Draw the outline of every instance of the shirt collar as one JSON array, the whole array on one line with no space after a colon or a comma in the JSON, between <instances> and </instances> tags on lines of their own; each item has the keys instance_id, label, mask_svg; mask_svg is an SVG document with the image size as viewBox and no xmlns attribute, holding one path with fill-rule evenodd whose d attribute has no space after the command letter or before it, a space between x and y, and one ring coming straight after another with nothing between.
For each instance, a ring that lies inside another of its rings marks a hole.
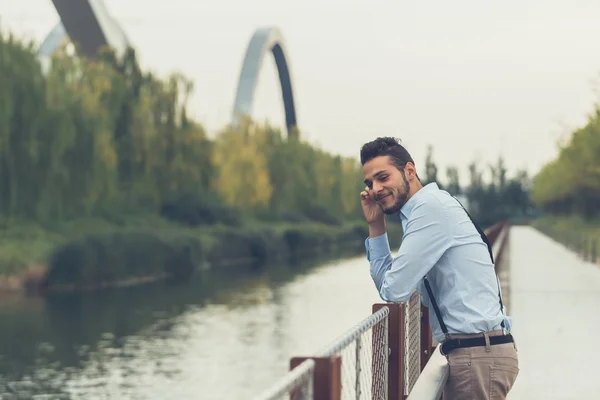
<instances>
[{"instance_id":1,"label":"shirt collar","mask_svg":"<svg viewBox=\"0 0 600 400\"><path fill-rule=\"evenodd\" d=\"M417 191L404 205L401 209L400 213L404 218L408 219L419 197L425 193L430 192L435 190L439 190L437 183L433 182L426 185Z\"/></svg>"}]
</instances>

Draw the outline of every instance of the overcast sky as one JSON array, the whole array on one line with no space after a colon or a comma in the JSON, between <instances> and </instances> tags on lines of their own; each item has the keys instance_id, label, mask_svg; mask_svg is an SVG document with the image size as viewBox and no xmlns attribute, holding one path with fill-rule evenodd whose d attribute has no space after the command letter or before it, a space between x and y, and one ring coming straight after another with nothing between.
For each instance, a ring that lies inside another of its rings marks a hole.
<instances>
[{"instance_id":1,"label":"overcast sky","mask_svg":"<svg viewBox=\"0 0 600 400\"><path fill-rule=\"evenodd\" d=\"M436 160L443 171L448 164L458 164L463 171L473 158L489 163L503 153L510 171L526 167L532 174L556 155L558 139L585 121L596 100L595 83L600 67L600 1L508 0L503 2L434 0L422 2L394 0L168 0L104 0L111 14L119 20L140 53L142 65L163 74L179 69L194 80L196 88L190 111L212 132L229 122L238 76L247 43L256 27L278 25L286 41L291 65L299 123L306 139L334 153L357 156L361 144L381 134L400 137L415 159L419 171L423 170L426 145L434 144ZM5 28L40 41L59 20L51 0L0 0L0 24ZM255 100L254 116L282 126L284 117L274 62L269 57L263 67Z\"/></svg>"}]
</instances>

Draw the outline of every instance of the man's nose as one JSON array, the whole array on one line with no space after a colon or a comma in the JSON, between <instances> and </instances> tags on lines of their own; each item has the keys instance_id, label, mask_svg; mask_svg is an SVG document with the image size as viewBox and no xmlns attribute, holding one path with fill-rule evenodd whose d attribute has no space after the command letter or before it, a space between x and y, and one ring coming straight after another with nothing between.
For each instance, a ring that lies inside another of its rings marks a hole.
<instances>
[{"instance_id":1,"label":"man's nose","mask_svg":"<svg viewBox=\"0 0 600 400\"><path fill-rule=\"evenodd\" d=\"M373 190L376 194L379 193L383 191L383 187L382 185L377 183L373 183Z\"/></svg>"}]
</instances>

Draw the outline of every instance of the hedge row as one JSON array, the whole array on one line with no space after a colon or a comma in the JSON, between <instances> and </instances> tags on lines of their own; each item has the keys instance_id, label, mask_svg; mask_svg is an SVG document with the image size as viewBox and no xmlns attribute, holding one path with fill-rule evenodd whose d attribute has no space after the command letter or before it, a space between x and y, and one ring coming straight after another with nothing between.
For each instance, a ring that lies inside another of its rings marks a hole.
<instances>
[{"instance_id":1,"label":"hedge row","mask_svg":"<svg viewBox=\"0 0 600 400\"><path fill-rule=\"evenodd\" d=\"M282 228L223 228L203 235L193 231L175 232L139 230L87 235L60 247L50 257L48 272L42 286L49 290L63 288L92 288L159 279L188 280L197 270L235 263L257 266L279 262L288 262L319 254L326 254L346 245L355 245L358 252L362 248L358 246L368 235L368 228L362 224L349 224L339 227L322 226L313 224ZM394 223L390 230L400 230Z\"/></svg>"}]
</instances>

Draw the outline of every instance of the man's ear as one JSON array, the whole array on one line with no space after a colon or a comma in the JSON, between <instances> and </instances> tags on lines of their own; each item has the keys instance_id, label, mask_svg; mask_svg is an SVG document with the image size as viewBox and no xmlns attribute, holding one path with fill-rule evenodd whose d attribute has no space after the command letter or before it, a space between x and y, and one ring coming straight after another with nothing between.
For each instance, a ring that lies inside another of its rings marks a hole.
<instances>
[{"instance_id":1,"label":"man's ear","mask_svg":"<svg viewBox=\"0 0 600 400\"><path fill-rule=\"evenodd\" d=\"M415 178L416 178L417 174L416 168L414 164L410 162L407 162L405 166L405 173L407 177L407 179L411 180Z\"/></svg>"}]
</instances>

